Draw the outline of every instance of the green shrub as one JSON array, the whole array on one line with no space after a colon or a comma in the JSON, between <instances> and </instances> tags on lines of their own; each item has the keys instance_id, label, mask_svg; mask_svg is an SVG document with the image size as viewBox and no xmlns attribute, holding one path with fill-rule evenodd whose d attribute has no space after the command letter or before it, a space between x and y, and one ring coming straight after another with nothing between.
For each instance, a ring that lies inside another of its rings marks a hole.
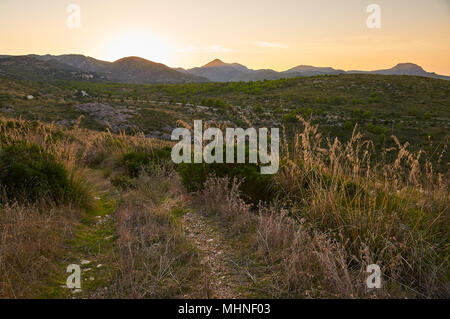
<instances>
[{"instance_id":1,"label":"green shrub","mask_svg":"<svg viewBox=\"0 0 450 319\"><path fill-rule=\"evenodd\" d=\"M253 106L253 111L256 113L262 113L264 111L261 105L255 105L257 106Z\"/></svg>"},{"instance_id":2,"label":"green shrub","mask_svg":"<svg viewBox=\"0 0 450 319\"><path fill-rule=\"evenodd\" d=\"M377 140L378 142L382 144L386 142L386 134L382 133L378 135Z\"/></svg>"},{"instance_id":3,"label":"green shrub","mask_svg":"<svg viewBox=\"0 0 450 319\"><path fill-rule=\"evenodd\" d=\"M170 165L171 153L170 147L166 147L159 149L154 149L150 152L133 152L125 153L122 158L120 162L121 166L125 168L127 172L130 177L137 177L142 170L150 173L151 171L155 169L166 165Z\"/></svg>"},{"instance_id":4,"label":"green shrub","mask_svg":"<svg viewBox=\"0 0 450 319\"><path fill-rule=\"evenodd\" d=\"M135 181L131 178L127 176L122 175L120 176L116 176L111 178L111 184L115 187L122 190L125 190L137 188L137 185Z\"/></svg>"},{"instance_id":5,"label":"green shrub","mask_svg":"<svg viewBox=\"0 0 450 319\"><path fill-rule=\"evenodd\" d=\"M371 111L368 110L364 112L362 116L364 117L362 118L369 119L370 119L372 115Z\"/></svg>"},{"instance_id":6,"label":"green shrub","mask_svg":"<svg viewBox=\"0 0 450 319\"><path fill-rule=\"evenodd\" d=\"M0 151L0 184L8 200L14 200L34 202L43 199L49 199L59 203L73 202L82 205L89 205L90 198L90 194L87 186L80 181L76 179L74 175L70 175L64 166L56 161L53 155L48 153L37 145L33 144L18 143L9 146Z\"/></svg>"},{"instance_id":7,"label":"green shrub","mask_svg":"<svg viewBox=\"0 0 450 319\"><path fill-rule=\"evenodd\" d=\"M345 122L343 126L344 129L348 130L352 130L354 127L354 123L351 121L349 120Z\"/></svg>"},{"instance_id":8,"label":"green shrub","mask_svg":"<svg viewBox=\"0 0 450 319\"><path fill-rule=\"evenodd\" d=\"M230 163L214 163L210 164L204 163L199 164L193 163L183 163L177 166L177 170L182 179L182 182L188 191L192 192L197 191L202 189L204 184L209 176L214 175L218 177L229 177L232 181L235 177L240 183L240 190L243 194L245 199L256 204L260 201L269 201L273 199L273 193L270 188L272 184L272 175L264 175L260 173L260 166L257 164L252 164L248 163L248 148L246 151L246 164ZM224 156L226 156L226 149L224 146ZM235 156L237 156L236 148L235 150Z\"/></svg>"}]
</instances>

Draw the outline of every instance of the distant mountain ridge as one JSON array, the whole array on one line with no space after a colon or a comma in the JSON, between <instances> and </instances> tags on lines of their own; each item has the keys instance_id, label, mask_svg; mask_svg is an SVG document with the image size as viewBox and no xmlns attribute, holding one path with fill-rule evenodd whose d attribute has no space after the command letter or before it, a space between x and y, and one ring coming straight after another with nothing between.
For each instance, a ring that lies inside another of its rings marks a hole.
<instances>
[{"instance_id":1,"label":"distant mountain ridge","mask_svg":"<svg viewBox=\"0 0 450 319\"><path fill-rule=\"evenodd\" d=\"M335 75L352 73L371 74L396 75L406 75L430 77L450 80L450 77L427 72L421 67L412 63L401 63L390 69L371 71L346 71L329 67L318 67L305 65L301 65L282 72L278 72L270 69L253 70L237 63L226 63L218 59L216 59L203 66L187 70L181 69L184 72L198 76L204 77L214 82L256 81L265 79L270 80L285 78L322 75Z\"/></svg>"},{"instance_id":2,"label":"distant mountain ridge","mask_svg":"<svg viewBox=\"0 0 450 319\"><path fill-rule=\"evenodd\" d=\"M411 63L400 63L392 68L372 71L362 71L356 70L346 71L329 67L319 67L304 65L300 65L285 71L279 72L269 69L252 70L239 63L226 63L218 58L200 67L190 69L176 68L171 68L163 64L154 62L138 57L126 57L113 62L104 61L82 55L73 54L61 55L32 55L16 56L0 55L0 74L31 80L48 81L74 80L93 81L106 81L124 83L149 84L156 83L185 83L254 81L320 75L361 74L405 75L429 77L450 80L450 77L428 72L418 65Z\"/></svg>"},{"instance_id":3,"label":"distant mountain ridge","mask_svg":"<svg viewBox=\"0 0 450 319\"><path fill-rule=\"evenodd\" d=\"M156 63L139 57L129 57L123 58L114 62L108 62L81 55L70 54L57 56L47 55L7 56L0 56L0 74L27 79L34 80L61 81L70 80L108 81L112 82L145 84L162 83L177 83L208 82L208 79L186 73L180 72L165 65L160 63Z\"/></svg>"},{"instance_id":4,"label":"distant mountain ridge","mask_svg":"<svg viewBox=\"0 0 450 319\"><path fill-rule=\"evenodd\" d=\"M326 75L341 74L346 72L343 70L337 70L333 68L329 67L317 67L305 65L301 65L296 67L295 67L283 72L283 73L287 74L294 73L299 73L312 76L317 75L323 74Z\"/></svg>"}]
</instances>

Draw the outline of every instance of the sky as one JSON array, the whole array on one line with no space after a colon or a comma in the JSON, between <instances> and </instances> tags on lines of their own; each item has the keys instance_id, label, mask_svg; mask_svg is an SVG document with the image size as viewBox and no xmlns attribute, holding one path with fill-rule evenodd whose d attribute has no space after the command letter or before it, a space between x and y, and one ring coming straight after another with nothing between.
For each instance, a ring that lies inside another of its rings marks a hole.
<instances>
[{"instance_id":1,"label":"sky","mask_svg":"<svg viewBox=\"0 0 450 319\"><path fill-rule=\"evenodd\" d=\"M237 62L254 69L269 68L281 71L300 65L328 66L346 70L371 70L389 68L401 62L411 62L421 65L426 71L450 75L450 0L240 0L57 0L0 0L0 54L20 55L25 54L61 54L78 53L104 60L112 61L127 56L138 56L174 67L190 68L203 65L218 57L226 62ZM380 28L368 28L367 19L373 12L366 12L369 4L378 4L380 9ZM77 11L69 10L72 3L79 9L79 21Z\"/></svg>"}]
</instances>

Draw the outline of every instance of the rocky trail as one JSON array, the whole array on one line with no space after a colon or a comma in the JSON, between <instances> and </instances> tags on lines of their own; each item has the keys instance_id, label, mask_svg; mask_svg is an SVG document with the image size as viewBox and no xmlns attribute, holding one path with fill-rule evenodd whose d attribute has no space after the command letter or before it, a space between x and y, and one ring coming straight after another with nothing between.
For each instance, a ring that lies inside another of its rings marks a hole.
<instances>
[{"instance_id":1,"label":"rocky trail","mask_svg":"<svg viewBox=\"0 0 450 319\"><path fill-rule=\"evenodd\" d=\"M206 279L211 295L207 296L209 298L224 299L231 299L244 298L242 288L248 281L248 277L239 271L238 261L238 252L228 242L221 232L217 229L218 225L210 218L204 216L196 211L190 211L184 215L183 220L184 229L188 238L194 242L200 252L202 258L202 262L207 268L208 277Z\"/></svg>"}]
</instances>

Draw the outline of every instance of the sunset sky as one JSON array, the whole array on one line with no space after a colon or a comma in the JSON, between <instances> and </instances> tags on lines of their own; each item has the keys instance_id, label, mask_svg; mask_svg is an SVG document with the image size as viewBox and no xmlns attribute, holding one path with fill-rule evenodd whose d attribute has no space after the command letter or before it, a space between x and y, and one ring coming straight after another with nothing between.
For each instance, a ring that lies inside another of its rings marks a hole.
<instances>
[{"instance_id":1,"label":"sunset sky","mask_svg":"<svg viewBox=\"0 0 450 319\"><path fill-rule=\"evenodd\" d=\"M318 66L328 66L348 70L352 69L369 70L391 67L400 62L411 62L419 64L427 71L450 75L450 0L290 0L136 0L0 0L0 54L57 54L78 53L110 61L133 55L164 63L172 67L188 68L205 64L216 57L228 62L239 62L251 68L272 68L280 71L302 64ZM367 16L366 8L371 2L381 6L381 29L369 29L366 24ZM74 29L68 28L66 21L69 14L65 11L70 3L78 4L81 9L81 27Z\"/></svg>"}]
</instances>

